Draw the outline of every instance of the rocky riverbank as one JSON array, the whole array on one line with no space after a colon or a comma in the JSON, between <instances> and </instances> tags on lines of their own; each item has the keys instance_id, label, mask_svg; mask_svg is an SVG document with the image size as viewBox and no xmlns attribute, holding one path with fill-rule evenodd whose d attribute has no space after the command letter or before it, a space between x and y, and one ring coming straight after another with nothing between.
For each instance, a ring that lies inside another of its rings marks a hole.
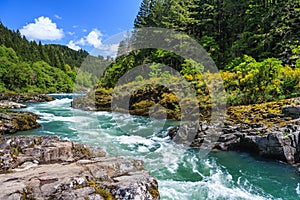
<instances>
[{"instance_id":1,"label":"rocky riverbank","mask_svg":"<svg viewBox=\"0 0 300 200\"><path fill-rule=\"evenodd\" d=\"M142 161L132 159L117 157L105 157L103 150L77 143L61 140L57 137L43 137L32 136L28 137L2 138L0 144L0 199L63 199L67 200L82 199L129 199L154 200L159 199L158 185L156 179L150 176L148 172L144 170Z\"/></svg>"},{"instance_id":2,"label":"rocky riverbank","mask_svg":"<svg viewBox=\"0 0 300 200\"><path fill-rule=\"evenodd\" d=\"M26 102L46 102L53 101L54 99L53 97L43 94L29 94L25 93L23 94L19 94L11 92L8 92L4 93L0 93L0 101L7 101L19 103Z\"/></svg>"},{"instance_id":3,"label":"rocky riverbank","mask_svg":"<svg viewBox=\"0 0 300 200\"><path fill-rule=\"evenodd\" d=\"M10 101L5 100L1 100L0 103L0 108L7 109L15 109L26 108L27 106L23 104Z\"/></svg>"},{"instance_id":4,"label":"rocky riverbank","mask_svg":"<svg viewBox=\"0 0 300 200\"><path fill-rule=\"evenodd\" d=\"M29 130L40 127L40 125L37 121L39 118L39 116L33 113L29 112L22 112L12 111L9 109L15 109L26 108L26 105L19 103L22 102L46 102L54 100L54 98L46 95L40 94L26 94L6 93L0 93L0 135L17 133L15 132Z\"/></svg>"},{"instance_id":5,"label":"rocky riverbank","mask_svg":"<svg viewBox=\"0 0 300 200\"><path fill-rule=\"evenodd\" d=\"M300 98L294 98L273 102L243 106L232 106L227 108L226 113L227 115L222 122L209 122L210 114L210 106L204 107L200 107L201 119L198 125L185 124L181 128L175 127L169 131L169 135L175 142L184 144L194 148L199 148L203 147L215 150L226 150L245 151L265 157L280 160L295 165L300 162L300 102ZM128 92L128 88L121 88L117 101L126 97L126 95L131 95L128 109L130 114L149 116L150 109L157 105L162 105L165 109L167 118L176 120L180 119L180 113L174 109L177 99L165 88L158 88L150 86L137 90L132 93ZM94 92L73 101L72 106L79 109L98 111L102 110L109 111L112 109L112 91L99 88ZM122 106L116 110L122 112Z\"/></svg>"},{"instance_id":6,"label":"rocky riverbank","mask_svg":"<svg viewBox=\"0 0 300 200\"><path fill-rule=\"evenodd\" d=\"M19 112L4 110L6 111L1 110L3 111L0 111L0 135L11 134L15 133L18 131L24 131L29 130L40 127L40 125L37 121L38 118L39 120L39 116L33 113L29 112Z\"/></svg>"},{"instance_id":7,"label":"rocky riverbank","mask_svg":"<svg viewBox=\"0 0 300 200\"><path fill-rule=\"evenodd\" d=\"M224 120L222 125L220 128L220 123L216 123L207 121L200 121L199 126L194 126L191 124L186 124L182 126L173 128L169 132L170 137L175 141L181 141L184 143L188 137L189 133L193 132L197 133L191 141L187 143L190 147L197 148L208 147L213 150L225 150L244 151L264 157L284 161L296 166L300 164L300 113L299 98L284 100L278 102L274 102L245 106L241 106L231 107L227 109L227 116ZM195 127L198 129L195 131Z\"/></svg>"}]
</instances>

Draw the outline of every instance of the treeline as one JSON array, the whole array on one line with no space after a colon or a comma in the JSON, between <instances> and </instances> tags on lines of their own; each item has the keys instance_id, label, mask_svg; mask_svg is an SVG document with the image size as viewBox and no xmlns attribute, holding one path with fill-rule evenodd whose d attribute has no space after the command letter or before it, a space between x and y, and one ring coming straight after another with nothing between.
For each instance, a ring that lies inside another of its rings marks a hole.
<instances>
[{"instance_id":1,"label":"treeline","mask_svg":"<svg viewBox=\"0 0 300 200\"><path fill-rule=\"evenodd\" d=\"M284 1L276 0L173 0L143 0L137 17L134 22L135 29L146 27L161 27L183 32L192 37L204 47L217 65L224 80L224 84L227 95L227 102L231 105L258 103L293 97L300 95L300 0L288 0ZM206 83L203 78L204 75L208 78L207 82L212 82L215 78L213 74L201 74L201 66L191 60L183 58L173 53L160 49L145 49L123 54L121 53L130 51L130 42L139 41L138 30L132 37L123 41L119 48L119 56L114 63L106 71L98 86L107 89L114 87L117 82L128 70L140 65L151 63L152 74L158 74L159 70L156 66L159 62L175 69L191 83L197 92L199 99L209 99L209 92L206 87ZM138 77L137 80L142 80L147 77Z\"/></svg>"},{"instance_id":2,"label":"treeline","mask_svg":"<svg viewBox=\"0 0 300 200\"><path fill-rule=\"evenodd\" d=\"M143 0L138 14L133 25L137 28L146 27L160 27L173 29L184 32L193 37L202 44L211 55L220 69L224 69L228 63L235 58L247 54L260 61L269 57L275 57L281 59L286 64L295 65L295 60L292 56L292 50L300 45L299 37L300 33L300 0L200 0Z\"/></svg>"},{"instance_id":3,"label":"treeline","mask_svg":"<svg viewBox=\"0 0 300 200\"><path fill-rule=\"evenodd\" d=\"M75 67L79 67L85 58L89 55L87 51L82 50L76 51L71 49L66 46L49 44L51 45L44 45L40 42L32 41L28 41L25 36L22 36L19 30L13 31L7 28L0 22L0 45L4 45L6 47L11 48L14 50L21 61L30 62L43 61L47 62L51 66L64 70L65 63L69 65L73 68Z\"/></svg>"},{"instance_id":4,"label":"treeline","mask_svg":"<svg viewBox=\"0 0 300 200\"><path fill-rule=\"evenodd\" d=\"M90 56L88 52L84 50L75 51L66 46L54 44L48 44L44 45L40 42L32 41L28 41L25 36L22 36L18 30L14 31L10 30L0 23L0 92L10 91L19 92L42 93L69 92L77 91L82 88L91 87L96 84L100 75L98 71L104 64L107 65L112 61L105 60L102 56L96 57ZM74 88L74 86L78 86L81 88ZM75 81L79 84L74 85Z\"/></svg>"},{"instance_id":5,"label":"treeline","mask_svg":"<svg viewBox=\"0 0 300 200\"><path fill-rule=\"evenodd\" d=\"M20 92L33 93L44 93L67 92L72 92L76 76L76 72L67 64L63 65L65 69L62 69L50 66L47 62L43 61L29 62L23 61L18 57L16 52L12 48L8 48L1 44L0 49L0 92L14 91L20 93Z\"/></svg>"}]
</instances>

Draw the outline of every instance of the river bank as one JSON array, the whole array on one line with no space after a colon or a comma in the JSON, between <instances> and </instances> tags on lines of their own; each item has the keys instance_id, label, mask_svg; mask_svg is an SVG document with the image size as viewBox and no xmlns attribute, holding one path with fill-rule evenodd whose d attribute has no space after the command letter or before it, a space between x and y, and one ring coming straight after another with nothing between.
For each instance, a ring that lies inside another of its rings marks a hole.
<instances>
[{"instance_id":1,"label":"river bank","mask_svg":"<svg viewBox=\"0 0 300 200\"><path fill-rule=\"evenodd\" d=\"M300 113L299 98L293 98L276 102L272 102L245 106L235 106L227 108L227 115L222 123L221 127L217 127L216 123L208 121L201 121L198 126L193 126L190 124L186 124L180 127L176 127L170 130L168 134L175 141L185 141L181 137L186 136L189 132L196 131L193 129L197 128L194 139L189 143L192 148L201 148L203 146L208 144L212 150L233 151L243 151L266 158L283 161L295 166L299 166L300 162ZM211 134L212 130L216 133Z\"/></svg>"},{"instance_id":2,"label":"river bank","mask_svg":"<svg viewBox=\"0 0 300 200\"><path fill-rule=\"evenodd\" d=\"M36 102L47 102L55 100L51 96L40 94L19 94L11 92L6 93L1 93L0 96L0 135L11 134L15 133L19 131L25 131L33 129L40 127L40 125L37 121L39 118L39 116L31 112L27 112L13 111L10 109L15 109L26 108L26 105L21 103Z\"/></svg>"},{"instance_id":3,"label":"river bank","mask_svg":"<svg viewBox=\"0 0 300 200\"><path fill-rule=\"evenodd\" d=\"M183 126L171 129L168 134L175 142L182 143L186 143L193 148L201 148L207 144L211 150L217 150L228 151L232 150L237 151L244 151L267 158L284 161L296 167L300 161L300 105L300 98L292 98L278 101L244 106L231 106L226 109L226 115L221 123L218 122L214 124L210 122L210 106L206 107L200 107L200 120L198 125L187 124ZM130 99L128 111L130 114L155 117L155 114L151 113L155 110L154 106L158 104L164 106L166 114L160 113L159 108L156 113L157 116L164 116L176 120L180 119L180 109L176 111L173 106L176 99L171 100L172 94L166 95L170 91L158 90L151 88L148 90L138 90L133 93ZM94 95L90 94L76 99L72 102L72 106L83 110L96 111L112 111L112 102L111 91L97 89ZM211 138L211 131L216 132L214 138ZM114 108L114 110L122 111L125 108ZM196 135L189 135L195 131ZM123 99L124 93L119 98ZM189 137L189 141L185 140Z\"/></svg>"},{"instance_id":4,"label":"river bank","mask_svg":"<svg viewBox=\"0 0 300 200\"><path fill-rule=\"evenodd\" d=\"M108 156L121 156L127 159L136 159L144 161L145 167L158 181L160 195L161 199L185 199L189 200L198 199L208 200L221 199L240 199L247 200L256 199L260 200L277 199L298 199L300 193L299 186L299 175L295 169L289 165L282 162L274 161L251 156L247 153L229 151L220 151L203 156L197 149L193 149L179 145L171 141L167 133L169 129L177 124L172 121L157 120L153 118L109 112L99 112L83 111L79 109L74 109L70 107L72 99L69 95L58 94L53 96L57 99L55 101L47 103L29 103L27 108L21 110L37 113L42 118L38 121L42 126L42 128L19 133L15 136L24 136L31 135L42 136L46 135L51 136L56 135L63 139L83 144L87 144L104 149Z\"/></svg>"},{"instance_id":5,"label":"river bank","mask_svg":"<svg viewBox=\"0 0 300 200\"><path fill-rule=\"evenodd\" d=\"M142 200L151 199L155 200L159 199L158 186L156 179L150 176L148 172L144 170L143 162L138 160L130 159L126 159L119 157L105 157L105 153L102 149L68 141L62 140L54 136L51 137L47 136L42 137L32 136L27 137L23 137L1 138L0 145L1 149L0 166L0 199L7 199L79 199L129 199L138 198Z\"/></svg>"}]
</instances>

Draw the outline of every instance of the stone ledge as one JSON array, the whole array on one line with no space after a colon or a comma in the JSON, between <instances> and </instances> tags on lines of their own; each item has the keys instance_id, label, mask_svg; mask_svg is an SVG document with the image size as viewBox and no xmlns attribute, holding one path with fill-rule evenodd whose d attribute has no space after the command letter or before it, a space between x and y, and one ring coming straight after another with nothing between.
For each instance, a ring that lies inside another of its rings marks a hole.
<instances>
[{"instance_id":1,"label":"stone ledge","mask_svg":"<svg viewBox=\"0 0 300 200\"><path fill-rule=\"evenodd\" d=\"M43 136L44 137L31 136L27 137L14 137L1 139L0 146L0 173L0 199L64 199L68 200L79 199L139 199L143 200L150 199L156 200L159 199L158 184L155 178L150 176L148 172L144 170L143 162L139 160L117 157L104 157L104 153L102 149L68 141L61 140L57 137Z\"/></svg>"}]
</instances>

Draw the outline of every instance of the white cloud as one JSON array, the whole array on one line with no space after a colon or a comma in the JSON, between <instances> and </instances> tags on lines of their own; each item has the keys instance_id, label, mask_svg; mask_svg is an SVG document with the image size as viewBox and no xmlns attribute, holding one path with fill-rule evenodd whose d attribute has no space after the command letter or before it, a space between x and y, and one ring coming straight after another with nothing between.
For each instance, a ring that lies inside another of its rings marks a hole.
<instances>
[{"instance_id":1,"label":"white cloud","mask_svg":"<svg viewBox=\"0 0 300 200\"><path fill-rule=\"evenodd\" d=\"M95 48L99 48L102 44L102 41L100 37L104 36L103 35L99 30L95 29L89 33L86 37L86 39L87 43L95 47Z\"/></svg>"},{"instance_id":2,"label":"white cloud","mask_svg":"<svg viewBox=\"0 0 300 200\"><path fill-rule=\"evenodd\" d=\"M58 19L62 19L63 18L56 14L53 16Z\"/></svg>"},{"instance_id":3,"label":"white cloud","mask_svg":"<svg viewBox=\"0 0 300 200\"><path fill-rule=\"evenodd\" d=\"M72 49L77 51L81 49L81 47L77 46L72 39L68 44L67 46Z\"/></svg>"},{"instance_id":4,"label":"white cloud","mask_svg":"<svg viewBox=\"0 0 300 200\"><path fill-rule=\"evenodd\" d=\"M108 44L104 44L98 48L102 53L103 51L103 55L106 56L116 57L117 55L119 44L112 44L106 45Z\"/></svg>"},{"instance_id":5,"label":"white cloud","mask_svg":"<svg viewBox=\"0 0 300 200\"><path fill-rule=\"evenodd\" d=\"M102 40L103 38L103 34L98 29L94 29L89 33L87 35L76 41L70 41L68 45L70 48L78 50L76 49L81 48L77 45L84 46L93 46L98 55L115 57L117 54L119 44L103 44Z\"/></svg>"},{"instance_id":6,"label":"white cloud","mask_svg":"<svg viewBox=\"0 0 300 200\"><path fill-rule=\"evenodd\" d=\"M81 30L84 32L87 32L87 30L85 29Z\"/></svg>"},{"instance_id":7,"label":"white cloud","mask_svg":"<svg viewBox=\"0 0 300 200\"><path fill-rule=\"evenodd\" d=\"M74 32L68 32L69 35L72 36L76 33Z\"/></svg>"},{"instance_id":8,"label":"white cloud","mask_svg":"<svg viewBox=\"0 0 300 200\"><path fill-rule=\"evenodd\" d=\"M76 44L82 45L86 45L86 40L83 38L79 39L81 40L76 41Z\"/></svg>"},{"instance_id":9,"label":"white cloud","mask_svg":"<svg viewBox=\"0 0 300 200\"><path fill-rule=\"evenodd\" d=\"M34 23L27 24L26 26L25 26L20 30L21 34L26 36L28 39L33 40L37 39L38 40L49 40L51 41L58 40L62 39L64 35L63 30L64 29L58 29L56 23L53 23L51 19L47 17L42 16L37 19L36 18Z\"/></svg>"}]
</instances>

